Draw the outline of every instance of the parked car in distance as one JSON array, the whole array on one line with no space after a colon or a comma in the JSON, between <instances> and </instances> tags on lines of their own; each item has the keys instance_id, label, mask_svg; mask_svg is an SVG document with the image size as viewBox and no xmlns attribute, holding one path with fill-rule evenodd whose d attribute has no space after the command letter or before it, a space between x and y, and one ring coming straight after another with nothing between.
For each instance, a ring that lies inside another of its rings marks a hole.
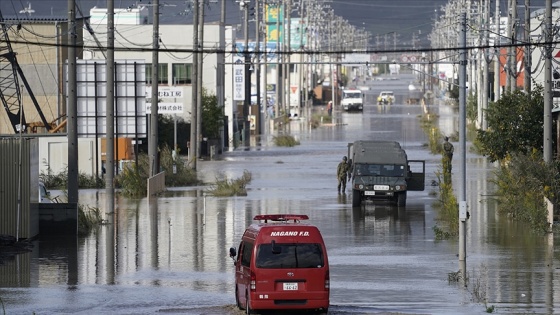
<instances>
[{"instance_id":1,"label":"parked car in distance","mask_svg":"<svg viewBox=\"0 0 560 315\"><path fill-rule=\"evenodd\" d=\"M378 103L378 105L387 104L391 105L392 104L394 103L395 99L394 93L391 91L381 91L377 99Z\"/></svg>"}]
</instances>

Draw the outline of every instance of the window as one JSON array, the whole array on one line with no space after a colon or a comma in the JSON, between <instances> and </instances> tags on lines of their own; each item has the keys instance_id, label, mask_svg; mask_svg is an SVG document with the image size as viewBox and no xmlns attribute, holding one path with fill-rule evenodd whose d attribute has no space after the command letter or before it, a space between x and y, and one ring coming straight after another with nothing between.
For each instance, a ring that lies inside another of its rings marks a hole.
<instances>
[{"instance_id":1,"label":"window","mask_svg":"<svg viewBox=\"0 0 560 315\"><path fill-rule=\"evenodd\" d=\"M172 67L172 77L173 79L172 84L175 85L187 84L191 84L192 72L192 64L187 64L182 63L178 64L173 64Z\"/></svg>"},{"instance_id":2,"label":"window","mask_svg":"<svg viewBox=\"0 0 560 315\"><path fill-rule=\"evenodd\" d=\"M386 164L360 164L354 166L356 170L356 174L362 176L391 176L400 177L404 176L404 165Z\"/></svg>"},{"instance_id":3,"label":"window","mask_svg":"<svg viewBox=\"0 0 560 315\"><path fill-rule=\"evenodd\" d=\"M256 263L257 268L273 269L292 268L320 268L324 266L324 262L322 250L320 244L307 244L297 243L293 244L275 243L273 251L272 244L263 244L259 246Z\"/></svg>"},{"instance_id":4,"label":"window","mask_svg":"<svg viewBox=\"0 0 560 315\"><path fill-rule=\"evenodd\" d=\"M244 242L243 244L241 260L241 265L249 267L250 265L251 257L253 248L253 244L252 243Z\"/></svg>"},{"instance_id":5,"label":"window","mask_svg":"<svg viewBox=\"0 0 560 315\"><path fill-rule=\"evenodd\" d=\"M158 84L168 84L168 65L166 64L158 64ZM146 84L151 85L152 83L152 64L146 64Z\"/></svg>"}]
</instances>

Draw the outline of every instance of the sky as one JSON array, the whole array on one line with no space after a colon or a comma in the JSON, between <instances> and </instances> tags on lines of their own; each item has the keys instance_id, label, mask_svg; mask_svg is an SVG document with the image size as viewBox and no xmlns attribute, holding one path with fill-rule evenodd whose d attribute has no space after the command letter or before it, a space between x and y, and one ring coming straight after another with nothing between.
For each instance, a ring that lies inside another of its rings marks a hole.
<instances>
[{"instance_id":1,"label":"sky","mask_svg":"<svg viewBox=\"0 0 560 315\"><path fill-rule=\"evenodd\" d=\"M409 47L428 48L428 35L431 33L436 16L441 14L441 8L451 0L313 0L330 6L336 15L341 17L359 29L363 29L371 34L370 47L383 49L386 42L390 42L392 47L396 38L396 47ZM32 1L24 0L0 0L0 9L5 17L12 17L22 9L30 4L35 12L32 16L37 17L46 17L50 16L67 17L68 0L36 0ZM159 0L161 7L160 23L192 23L191 4L193 0ZM243 14L235 0L226 0L227 9L226 18L227 23L241 26L243 22ZM206 8L205 21L219 21L221 0L206 0L209 4ZM107 0L76 0L76 3L84 14L88 15L89 9L95 6L102 8L106 7ZM115 8L124 8L141 4L150 4L149 0L114 0ZM532 7L544 7L545 0L530 0ZM506 8L508 0L500 0L500 8ZM520 12L526 0L517 0ZM493 9L495 0L491 0ZM412 42L415 38L419 42ZM295 2L301 0L291 0Z\"/></svg>"}]
</instances>

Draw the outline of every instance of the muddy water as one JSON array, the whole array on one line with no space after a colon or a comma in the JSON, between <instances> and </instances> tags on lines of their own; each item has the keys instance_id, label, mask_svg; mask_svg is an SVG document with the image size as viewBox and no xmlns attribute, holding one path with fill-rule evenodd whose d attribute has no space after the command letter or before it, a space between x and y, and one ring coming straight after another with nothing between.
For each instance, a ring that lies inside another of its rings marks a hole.
<instances>
[{"instance_id":1,"label":"muddy water","mask_svg":"<svg viewBox=\"0 0 560 315\"><path fill-rule=\"evenodd\" d=\"M435 241L433 227L439 224L433 205L437 188L430 185L438 169L439 157L431 155L425 146L427 139L419 124L420 106L405 105L377 106L370 102L363 113L333 113L336 124L311 130L300 121L291 122L291 131L302 144L292 148L280 148L273 145L271 137L252 141L252 147L225 153L220 160L199 162L200 178L211 184L217 176L240 177L245 169L253 175L246 197L216 198L206 192L207 187L174 188L158 198L133 200L117 197L115 214L106 214L107 223L90 236L82 238L39 238L32 253L20 255L0 266L0 299L6 314L149 314L161 312L183 314L239 314L234 305L233 263L228 256L228 247L237 246L241 235L256 213L306 213L322 231L328 249L331 271L331 314L484 314L487 307L494 306L496 312L503 314L519 313L552 314L560 312L556 300L558 253L554 247L556 236L534 236L523 226L496 215L489 179L494 166L472 153L467 154L467 191L470 216L467 226L467 268L470 279L466 288L448 280L448 275L459 271L457 240ZM336 164L347 151L347 143L358 139L376 139L397 140L406 148L409 158L427 160L427 184L425 192L410 192L406 208L398 208L386 203L369 203L358 208L352 208L350 191L339 195L336 190ZM440 129L449 134L455 132L457 117L452 108L442 105L431 108L440 116ZM81 190L80 203L104 209L105 191ZM394 85L395 94L405 93ZM375 90L367 98L373 100Z\"/></svg>"}]
</instances>

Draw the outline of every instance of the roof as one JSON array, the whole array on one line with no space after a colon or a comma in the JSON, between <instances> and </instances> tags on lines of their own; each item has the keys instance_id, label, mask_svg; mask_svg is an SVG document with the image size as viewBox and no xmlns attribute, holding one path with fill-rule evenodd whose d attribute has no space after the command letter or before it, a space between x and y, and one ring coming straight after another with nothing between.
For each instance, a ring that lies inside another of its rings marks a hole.
<instances>
[{"instance_id":1,"label":"roof","mask_svg":"<svg viewBox=\"0 0 560 315\"><path fill-rule=\"evenodd\" d=\"M405 151L398 142L394 141L358 140L353 143L353 154L352 158L354 163L364 163L387 164L407 164L407 156Z\"/></svg>"},{"instance_id":2,"label":"roof","mask_svg":"<svg viewBox=\"0 0 560 315\"><path fill-rule=\"evenodd\" d=\"M68 16L52 16L48 15L42 16L32 16L34 17L20 15L22 16L4 16L4 22L12 24L25 23L44 23L65 22L68 20ZM80 20L84 18L76 16L76 20ZM84 17L87 18L89 17Z\"/></svg>"}]
</instances>

